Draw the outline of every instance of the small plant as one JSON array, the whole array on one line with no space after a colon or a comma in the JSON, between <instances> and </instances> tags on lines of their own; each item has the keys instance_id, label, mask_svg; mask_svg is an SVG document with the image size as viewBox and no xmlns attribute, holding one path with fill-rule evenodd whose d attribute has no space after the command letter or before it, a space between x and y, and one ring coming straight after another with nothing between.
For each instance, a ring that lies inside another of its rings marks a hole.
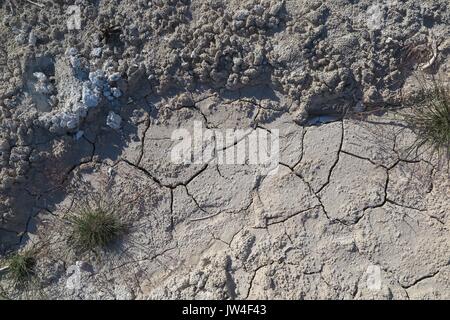
<instances>
[{"instance_id":1,"label":"small plant","mask_svg":"<svg viewBox=\"0 0 450 320\"><path fill-rule=\"evenodd\" d=\"M69 218L69 220L72 224L72 240L75 246L81 250L88 251L106 247L119 237L124 231L124 225L119 218L117 210L117 207L101 199L97 199L97 201L88 202L82 205L75 214L72 214Z\"/></svg>"},{"instance_id":2,"label":"small plant","mask_svg":"<svg viewBox=\"0 0 450 320\"><path fill-rule=\"evenodd\" d=\"M434 78L432 81L420 80L421 89L418 95L419 97L411 106L411 112L406 115L406 120L417 137L412 147L417 150L424 146L438 153L439 157L443 157L450 160L450 86Z\"/></svg>"},{"instance_id":3,"label":"small plant","mask_svg":"<svg viewBox=\"0 0 450 320\"><path fill-rule=\"evenodd\" d=\"M31 279L34 274L34 269L36 262L35 258L32 251L26 251L22 253L16 253L12 255L6 260L7 272L8 275L15 285L22 285L26 283Z\"/></svg>"}]
</instances>

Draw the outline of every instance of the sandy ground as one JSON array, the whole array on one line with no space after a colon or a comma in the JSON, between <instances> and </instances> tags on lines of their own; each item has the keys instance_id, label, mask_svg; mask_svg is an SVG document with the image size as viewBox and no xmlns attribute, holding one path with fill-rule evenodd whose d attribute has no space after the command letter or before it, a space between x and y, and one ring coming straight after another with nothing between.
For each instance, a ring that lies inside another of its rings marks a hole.
<instances>
[{"instance_id":1,"label":"sandy ground","mask_svg":"<svg viewBox=\"0 0 450 320\"><path fill-rule=\"evenodd\" d=\"M136 1L29 1L5 0L0 10L0 253L3 257L13 250L37 249L36 283L27 290L12 290L6 276L1 281L2 295L15 298L94 299L450 299L450 188L448 168L428 149L410 150L416 136L397 109L406 98L415 96L416 74L439 74L447 82L450 64L450 8L447 1L315 1L208 1L204 0ZM70 224L63 218L76 209L79 202L99 193L120 204L120 212L130 229L110 250L79 255L69 244ZM276 133L278 145L276 156L262 166L244 152L242 161L224 162L227 154L251 149L251 136L273 137ZM174 150L183 150L173 133L188 135L198 143L202 160L181 163L173 160ZM228 131L234 134L232 141L223 139Z\"/></svg>"}]
</instances>

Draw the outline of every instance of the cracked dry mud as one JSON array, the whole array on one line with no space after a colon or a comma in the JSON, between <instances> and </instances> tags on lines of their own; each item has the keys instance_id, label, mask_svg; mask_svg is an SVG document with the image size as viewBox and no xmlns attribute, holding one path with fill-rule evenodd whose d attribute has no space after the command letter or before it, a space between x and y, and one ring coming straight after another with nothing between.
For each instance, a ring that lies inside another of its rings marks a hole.
<instances>
[{"instance_id":1,"label":"cracked dry mud","mask_svg":"<svg viewBox=\"0 0 450 320\"><path fill-rule=\"evenodd\" d=\"M392 110L416 89L414 72L423 68L427 74L443 74L448 81L450 62L450 7L447 1L317 1L208 1L204 0L138 1L109 1L93 5L88 1L41 1L47 10L42 10L25 1L8 0L0 8L0 72L0 157L0 254L4 257L11 251L37 248L36 274L39 284L26 292L11 290L7 278L2 278L0 296L65 299L450 299L450 186L448 169L429 150L410 151L414 135L401 115ZM128 232L109 250L81 255L70 247L66 214L73 211L81 200L98 192L120 203ZM258 167L245 160L243 164L222 164L221 155L244 144L249 134L279 130L279 167L274 174L262 174ZM211 157L201 163L175 164L170 157L176 142L172 138L174 130L181 128L191 132L200 123L213 134L202 143L212 148ZM67 5L81 7L82 30L67 30ZM235 141L220 142L216 132L227 129L244 130ZM103 30L111 25L121 30L106 37ZM374 272L378 275L376 289L372 284Z\"/></svg>"}]
</instances>

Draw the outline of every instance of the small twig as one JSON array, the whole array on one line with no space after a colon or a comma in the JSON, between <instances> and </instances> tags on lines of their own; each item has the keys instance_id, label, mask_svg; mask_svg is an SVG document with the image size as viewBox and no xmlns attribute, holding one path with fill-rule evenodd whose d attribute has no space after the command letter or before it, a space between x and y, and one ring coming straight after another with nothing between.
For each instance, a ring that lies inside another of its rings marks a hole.
<instances>
[{"instance_id":1,"label":"small twig","mask_svg":"<svg viewBox=\"0 0 450 320\"><path fill-rule=\"evenodd\" d=\"M35 5L41 8L44 8L45 6L44 4L35 2L30 0L25 0L29 3Z\"/></svg>"},{"instance_id":2,"label":"small twig","mask_svg":"<svg viewBox=\"0 0 450 320\"><path fill-rule=\"evenodd\" d=\"M9 269L9 266L3 266L5 267L0 267L0 273Z\"/></svg>"},{"instance_id":3,"label":"small twig","mask_svg":"<svg viewBox=\"0 0 450 320\"><path fill-rule=\"evenodd\" d=\"M431 46L432 57L431 58L428 62L421 66L420 67L421 70L425 70L431 67L434 63L436 59L438 54L437 43L435 39L434 38L430 41L432 41Z\"/></svg>"}]
</instances>

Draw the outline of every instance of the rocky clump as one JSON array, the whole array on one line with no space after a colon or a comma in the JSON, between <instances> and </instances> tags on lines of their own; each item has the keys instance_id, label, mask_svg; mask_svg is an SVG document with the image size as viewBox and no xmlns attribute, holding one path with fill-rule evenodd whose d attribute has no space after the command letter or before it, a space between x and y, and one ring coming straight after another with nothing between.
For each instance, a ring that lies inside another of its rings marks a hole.
<instances>
[{"instance_id":1,"label":"rocky clump","mask_svg":"<svg viewBox=\"0 0 450 320\"><path fill-rule=\"evenodd\" d=\"M190 23L180 24L168 37L167 55L163 61L146 60L147 68L151 70L150 79L160 93L172 87L194 88L198 83L207 84L216 88L224 88L235 90L244 86L269 81L273 69L269 57L273 47L271 37L285 28L288 17L284 9L284 3L279 1L247 1L241 5L241 10L235 10L224 2L220 2L196 4L195 8L198 18Z\"/></svg>"},{"instance_id":2,"label":"rocky clump","mask_svg":"<svg viewBox=\"0 0 450 320\"><path fill-rule=\"evenodd\" d=\"M79 56L78 51L74 48L67 49L67 56L56 63L56 74L58 86L58 100L61 101L58 107L48 113L43 114L39 119L44 127L48 128L52 132L71 131L78 128L85 117L87 116L89 109L94 108L101 104L103 99L111 103L122 96L121 90L115 86L111 86L122 80L119 72L114 72L109 63L105 63L102 69L88 72L87 68L83 67L83 61ZM88 76L86 80L86 73Z\"/></svg>"}]
</instances>

